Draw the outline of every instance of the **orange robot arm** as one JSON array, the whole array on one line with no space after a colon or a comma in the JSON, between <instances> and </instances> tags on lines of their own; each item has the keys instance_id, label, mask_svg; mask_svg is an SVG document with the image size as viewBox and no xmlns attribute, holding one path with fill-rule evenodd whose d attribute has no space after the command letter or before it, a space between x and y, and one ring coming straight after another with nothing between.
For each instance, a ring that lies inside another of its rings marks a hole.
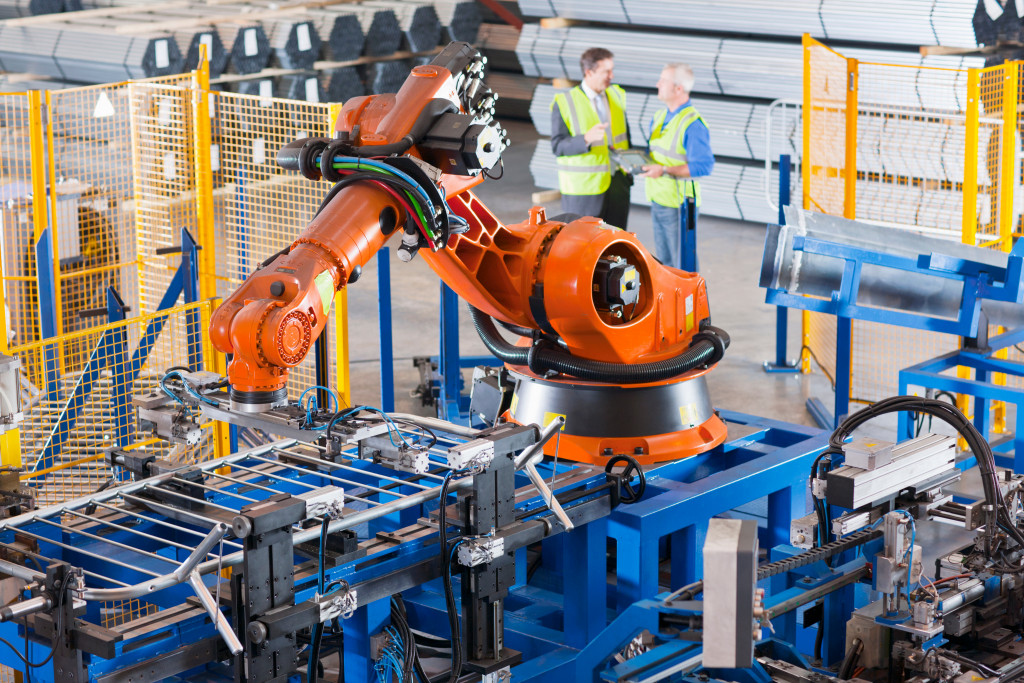
<instances>
[{"instance_id":1,"label":"orange robot arm","mask_svg":"<svg viewBox=\"0 0 1024 683\"><path fill-rule=\"evenodd\" d=\"M210 331L215 347L233 356L227 373L234 404L240 408L257 410L284 402L288 369L301 362L324 327L336 289L344 287L393 235L402 234L399 257L410 258L418 249L435 272L472 306L479 330L499 357L538 372L568 372L578 377L602 380L601 372L628 366L656 371L656 375L640 373L634 381L653 381L718 361L727 339L700 329L710 319L705 285L701 276L666 267L656 261L634 236L589 217L568 221L548 220L540 207L532 208L527 222L503 226L469 189L483 180L482 172L496 165L507 142L491 119L493 96L482 86L480 57L468 45L453 43L429 65L415 67L398 94L356 98L346 103L337 122L335 140L299 140L282 150L278 161L311 177L337 181L318 214L287 251L261 267L213 314ZM516 347L495 336L492 319L536 332L534 343ZM682 366L673 362L689 352Z\"/></svg>"}]
</instances>

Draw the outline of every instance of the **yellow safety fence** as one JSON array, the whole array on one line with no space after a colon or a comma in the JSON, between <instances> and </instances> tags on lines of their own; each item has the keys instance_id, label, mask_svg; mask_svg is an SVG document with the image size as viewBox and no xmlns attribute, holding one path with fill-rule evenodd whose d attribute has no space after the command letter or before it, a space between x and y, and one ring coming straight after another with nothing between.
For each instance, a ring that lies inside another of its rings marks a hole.
<instances>
[{"instance_id":1,"label":"yellow safety fence","mask_svg":"<svg viewBox=\"0 0 1024 683\"><path fill-rule=\"evenodd\" d=\"M289 245L311 219L327 188L276 167L276 151L287 142L308 135L329 136L338 106L213 92L205 65L196 72L165 78L45 92L0 94L0 312L0 352L21 358L26 418L20 429L0 434L0 464L24 468L23 483L36 488L42 503L56 502L91 491L115 474L103 461L103 452L117 439L115 406L123 406L123 397L154 389L168 367L189 365L189 341L202 348L202 368L223 374L226 359L207 343L206 330L212 307L237 287L260 262ZM347 370L346 296L338 292L329 329L329 373L345 405L350 403ZM152 321L167 320L150 355L127 387L116 362L107 363L91 378L98 348L105 359L111 344L134 353ZM198 246L198 301L187 306L182 296L166 301L165 294L181 263L182 228ZM201 447L185 449L163 445L163 453L187 460L228 454L228 429L218 424L210 427ZM317 382L312 355L290 375L294 395ZM116 289L127 309L127 321L107 324L107 288ZM90 387L74 421L67 421L69 399L85 377ZM189 339L186 320L199 315L202 339ZM131 447L153 449L156 443L133 430ZM51 311L53 330L47 335L45 317ZM54 432L61 448L52 448ZM40 274L36 263L48 264Z\"/></svg>"},{"instance_id":2,"label":"yellow safety fence","mask_svg":"<svg viewBox=\"0 0 1024 683\"><path fill-rule=\"evenodd\" d=\"M1016 161L1022 122L1018 112L1021 61L983 69L937 68L863 62L844 55L805 35L803 42L804 68L802 205L806 209L954 239L983 247L1008 251L1021 231L1021 205L1013 201L1022 181L1020 165ZM898 392L898 370L958 348L958 337L855 320L853 324L851 385L851 401L874 402ZM830 377L835 375L836 322L830 315L803 313L803 368L809 371L811 354ZM996 427L1001 430L1004 406L996 407Z\"/></svg>"}]
</instances>

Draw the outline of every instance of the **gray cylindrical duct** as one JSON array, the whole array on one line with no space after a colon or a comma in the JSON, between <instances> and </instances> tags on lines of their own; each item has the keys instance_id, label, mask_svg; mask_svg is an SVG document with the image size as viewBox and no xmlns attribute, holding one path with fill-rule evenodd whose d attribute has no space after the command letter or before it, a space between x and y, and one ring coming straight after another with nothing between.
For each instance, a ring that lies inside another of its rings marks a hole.
<instances>
[{"instance_id":1,"label":"gray cylindrical duct","mask_svg":"<svg viewBox=\"0 0 1024 683\"><path fill-rule=\"evenodd\" d=\"M366 95L366 89L356 67L345 67L332 70L328 72L329 76L327 88L328 101L335 102L344 102L351 98Z\"/></svg>"},{"instance_id":2,"label":"gray cylindrical duct","mask_svg":"<svg viewBox=\"0 0 1024 683\"><path fill-rule=\"evenodd\" d=\"M406 60L396 60L371 63L362 67L365 75L364 80L368 91L373 94L390 93L396 93L409 75L410 65Z\"/></svg>"},{"instance_id":3,"label":"gray cylindrical duct","mask_svg":"<svg viewBox=\"0 0 1024 683\"><path fill-rule=\"evenodd\" d=\"M269 20L263 23L270 45L273 60L280 67L286 69L310 69L320 56L322 44L320 36L312 20L306 19L295 19L285 18Z\"/></svg>"},{"instance_id":4,"label":"gray cylindrical duct","mask_svg":"<svg viewBox=\"0 0 1024 683\"><path fill-rule=\"evenodd\" d=\"M237 73L244 74L257 73L265 68L269 62L270 56L270 48L265 31L259 23L253 22L243 23L218 23L216 26L222 41L229 54L228 68Z\"/></svg>"},{"instance_id":5,"label":"gray cylindrical duct","mask_svg":"<svg viewBox=\"0 0 1024 683\"><path fill-rule=\"evenodd\" d=\"M0 4L0 20L4 19L21 17L57 13L64 11L62 0L3 0Z\"/></svg>"},{"instance_id":6,"label":"gray cylindrical duct","mask_svg":"<svg viewBox=\"0 0 1024 683\"><path fill-rule=\"evenodd\" d=\"M313 71L300 74L289 74L280 77L277 90L285 99L300 100L317 103L327 101L326 92L321 83L317 72Z\"/></svg>"},{"instance_id":7,"label":"gray cylindrical duct","mask_svg":"<svg viewBox=\"0 0 1024 683\"><path fill-rule=\"evenodd\" d=\"M359 58L365 48L365 35L358 15L350 11L343 11L343 7L335 8L329 6L321 10L312 10L307 13L316 24L317 29L324 44L324 52L327 59L334 61L351 61Z\"/></svg>"},{"instance_id":8,"label":"gray cylindrical duct","mask_svg":"<svg viewBox=\"0 0 1024 683\"><path fill-rule=\"evenodd\" d=\"M411 52L421 52L431 50L438 46L441 39L441 25L433 6L426 4L395 2L388 2L384 0L373 0L369 2L362 3L364 7L389 9L393 10L398 20L404 39L405 45Z\"/></svg>"},{"instance_id":9,"label":"gray cylindrical duct","mask_svg":"<svg viewBox=\"0 0 1024 683\"><path fill-rule=\"evenodd\" d=\"M402 44L403 36L397 17L392 9L385 7L364 7L352 4L351 9L359 19L365 36L365 45L364 49L367 56L382 56L389 55L399 50Z\"/></svg>"}]
</instances>

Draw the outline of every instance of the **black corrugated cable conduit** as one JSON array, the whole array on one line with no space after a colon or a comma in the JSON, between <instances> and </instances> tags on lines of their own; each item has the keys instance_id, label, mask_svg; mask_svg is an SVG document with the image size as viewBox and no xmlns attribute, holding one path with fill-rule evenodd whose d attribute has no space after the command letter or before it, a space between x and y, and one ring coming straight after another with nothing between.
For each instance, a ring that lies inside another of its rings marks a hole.
<instances>
[{"instance_id":1,"label":"black corrugated cable conduit","mask_svg":"<svg viewBox=\"0 0 1024 683\"><path fill-rule=\"evenodd\" d=\"M533 372L540 375L553 371L584 380L620 384L637 384L664 380L694 369L714 364L721 359L730 342L729 334L708 324L695 335L690 347L680 355L670 359L648 363L632 364L611 363L578 358L544 339L528 347L518 347L500 337L494 319L470 305L470 310L476 329L488 350L501 360L509 364L527 366Z\"/></svg>"}]
</instances>

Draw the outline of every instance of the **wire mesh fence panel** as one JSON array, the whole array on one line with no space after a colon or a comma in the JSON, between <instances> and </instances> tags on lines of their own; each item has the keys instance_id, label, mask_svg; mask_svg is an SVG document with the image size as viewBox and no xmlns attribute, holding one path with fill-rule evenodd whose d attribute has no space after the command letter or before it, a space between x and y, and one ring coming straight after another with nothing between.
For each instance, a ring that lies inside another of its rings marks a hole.
<instances>
[{"instance_id":1,"label":"wire mesh fence panel","mask_svg":"<svg viewBox=\"0 0 1024 683\"><path fill-rule=\"evenodd\" d=\"M9 352L22 360L23 367L42 367L41 381L33 381L26 372L22 378L22 402L25 416L21 426L21 439L26 471L22 476L23 483L33 488L40 505L51 505L91 492L111 479L124 477L119 468L109 466L104 456L113 447L140 450L182 463L204 460L211 448L207 437L192 447L158 440L137 431L132 396L160 391L160 382L169 367L193 364L212 352L205 332L213 304L207 301L90 328L12 348ZM88 359L84 364L61 369L60 348L86 348Z\"/></svg>"},{"instance_id":2,"label":"wire mesh fence panel","mask_svg":"<svg viewBox=\"0 0 1024 683\"><path fill-rule=\"evenodd\" d=\"M812 39L806 38L804 46L805 81L804 134L804 158L806 166L803 170L804 192L804 208L834 215L843 215L845 186L847 97L848 85L846 58Z\"/></svg>"},{"instance_id":3,"label":"wire mesh fence panel","mask_svg":"<svg viewBox=\"0 0 1024 683\"><path fill-rule=\"evenodd\" d=\"M135 197L136 246L138 253L138 285L140 305L144 312L155 311L164 300L182 260L182 230L188 230L193 240L199 240L196 195L193 96L192 88L172 84L130 83L129 88L130 119ZM180 291L174 302L183 297Z\"/></svg>"},{"instance_id":4,"label":"wire mesh fence panel","mask_svg":"<svg viewBox=\"0 0 1024 683\"><path fill-rule=\"evenodd\" d=\"M48 94L48 147L56 152L49 170L50 182L57 191L49 193L54 221L53 232L53 257L57 264L55 295L57 315L56 328L59 334L89 329L105 318L95 316L104 312L107 287L114 287L132 312L141 311L135 227L137 205L133 169L131 116L133 111L128 82L54 91ZM89 350L82 339L76 339L61 351L65 370L75 371L88 361ZM188 83L191 76L183 75L160 79L165 82ZM163 163L160 156L146 163Z\"/></svg>"},{"instance_id":5,"label":"wire mesh fence panel","mask_svg":"<svg viewBox=\"0 0 1024 683\"><path fill-rule=\"evenodd\" d=\"M963 71L882 64L860 63L858 68L857 173L856 218L895 226L912 227L959 240L962 228L963 196L961 184L964 170L966 113L957 104L966 101L967 84ZM930 95L940 91L948 96L940 98Z\"/></svg>"},{"instance_id":6,"label":"wire mesh fence panel","mask_svg":"<svg viewBox=\"0 0 1024 683\"><path fill-rule=\"evenodd\" d=\"M4 338L0 340L0 346L21 344L37 339L39 335L38 298L34 250L35 242L35 224L38 220L33 203L32 164L32 137L37 135L41 146L41 102L30 103L29 93L0 94L0 201L0 284L5 304L0 325L3 329ZM37 130L31 123L32 107L36 107L35 115L40 126Z\"/></svg>"},{"instance_id":7,"label":"wire mesh fence panel","mask_svg":"<svg viewBox=\"0 0 1024 683\"><path fill-rule=\"evenodd\" d=\"M329 105L220 92L215 99L216 121L211 134L216 150L214 172L214 203L216 220L218 295L227 296L263 261L290 245L313 217L329 187L327 183L310 181L297 173L284 171L276 163L277 150L293 140L309 136L331 137L332 124ZM289 374L289 395L297 400L304 389L316 383L315 359L311 355ZM330 363L334 364L334 339L328 334ZM333 311L326 330L334 330Z\"/></svg>"}]
</instances>

